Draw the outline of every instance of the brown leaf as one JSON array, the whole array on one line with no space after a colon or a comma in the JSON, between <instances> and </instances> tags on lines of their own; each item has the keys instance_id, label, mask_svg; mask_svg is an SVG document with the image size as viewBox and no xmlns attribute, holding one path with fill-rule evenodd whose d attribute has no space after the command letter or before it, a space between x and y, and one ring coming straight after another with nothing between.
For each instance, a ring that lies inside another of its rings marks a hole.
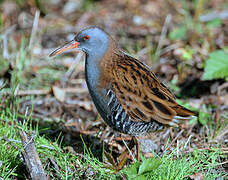
<instances>
[{"instance_id":1,"label":"brown leaf","mask_svg":"<svg viewBox=\"0 0 228 180\"><path fill-rule=\"evenodd\" d=\"M117 167L117 171L120 171L122 168L123 170L123 168L126 163L128 156L124 156L122 160L121 158L121 160Z\"/></svg>"},{"instance_id":2,"label":"brown leaf","mask_svg":"<svg viewBox=\"0 0 228 180\"><path fill-rule=\"evenodd\" d=\"M115 161L113 157L110 153L106 152L104 152L105 155L109 163L113 165L112 166L116 169L116 165Z\"/></svg>"},{"instance_id":3,"label":"brown leaf","mask_svg":"<svg viewBox=\"0 0 228 180\"><path fill-rule=\"evenodd\" d=\"M57 97L55 98L61 102L64 102L65 100L65 98L66 94L64 90L56 86L53 86L52 88L54 96Z\"/></svg>"},{"instance_id":4,"label":"brown leaf","mask_svg":"<svg viewBox=\"0 0 228 180\"><path fill-rule=\"evenodd\" d=\"M189 175L189 178L193 180L204 180L204 177L202 173L200 172L198 173L196 173L192 175Z\"/></svg>"}]
</instances>

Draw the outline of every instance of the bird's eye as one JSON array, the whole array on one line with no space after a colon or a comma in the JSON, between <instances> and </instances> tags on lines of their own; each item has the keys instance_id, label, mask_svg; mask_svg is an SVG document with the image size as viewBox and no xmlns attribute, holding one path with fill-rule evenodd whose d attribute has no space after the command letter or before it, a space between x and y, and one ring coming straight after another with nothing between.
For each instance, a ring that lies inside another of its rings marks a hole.
<instances>
[{"instance_id":1,"label":"bird's eye","mask_svg":"<svg viewBox=\"0 0 228 180\"><path fill-rule=\"evenodd\" d=\"M90 36L87 35L83 37L83 39L88 40L90 39Z\"/></svg>"}]
</instances>

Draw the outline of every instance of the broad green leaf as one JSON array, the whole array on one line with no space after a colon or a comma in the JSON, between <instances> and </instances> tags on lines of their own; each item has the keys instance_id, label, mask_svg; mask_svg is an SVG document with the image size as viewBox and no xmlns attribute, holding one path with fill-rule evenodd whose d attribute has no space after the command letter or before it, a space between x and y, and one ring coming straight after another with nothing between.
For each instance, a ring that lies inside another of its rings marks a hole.
<instances>
[{"instance_id":1,"label":"broad green leaf","mask_svg":"<svg viewBox=\"0 0 228 180\"><path fill-rule=\"evenodd\" d=\"M143 175L138 175L140 176L137 176L133 179L136 180L147 180L147 178Z\"/></svg>"},{"instance_id":2,"label":"broad green leaf","mask_svg":"<svg viewBox=\"0 0 228 180\"><path fill-rule=\"evenodd\" d=\"M161 162L159 159L153 158L148 158L150 159L145 159L140 166L139 169L138 173L139 175L144 173L147 172L154 170L160 166Z\"/></svg>"},{"instance_id":3,"label":"broad green leaf","mask_svg":"<svg viewBox=\"0 0 228 180\"><path fill-rule=\"evenodd\" d=\"M221 50L217 50L219 51L215 51L210 54L209 58L206 62L205 68L204 70L203 79L206 80L210 80L220 78L224 78L228 77L228 53L225 52Z\"/></svg>"},{"instance_id":4,"label":"broad green leaf","mask_svg":"<svg viewBox=\"0 0 228 180\"><path fill-rule=\"evenodd\" d=\"M139 167L140 166L140 162L137 162L133 164L127 169L127 174L129 178L133 178L137 176Z\"/></svg>"},{"instance_id":5,"label":"broad green leaf","mask_svg":"<svg viewBox=\"0 0 228 180\"><path fill-rule=\"evenodd\" d=\"M185 26L181 26L181 27L176 28L172 30L169 34L169 39L174 40L181 40L185 38L186 38L187 30Z\"/></svg>"}]
</instances>

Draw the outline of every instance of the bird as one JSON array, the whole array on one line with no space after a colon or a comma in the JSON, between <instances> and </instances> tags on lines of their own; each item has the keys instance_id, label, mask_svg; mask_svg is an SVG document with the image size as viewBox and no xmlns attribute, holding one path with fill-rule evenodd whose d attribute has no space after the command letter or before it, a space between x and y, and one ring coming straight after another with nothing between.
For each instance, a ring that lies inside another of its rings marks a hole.
<instances>
[{"instance_id":1,"label":"bird","mask_svg":"<svg viewBox=\"0 0 228 180\"><path fill-rule=\"evenodd\" d=\"M147 65L123 51L109 33L97 26L90 26L78 32L72 41L66 43L55 50L49 55L51 57L73 49L81 51L85 53L85 77L89 92L97 110L103 119L110 127L116 131L135 137L141 136L151 132L161 130L168 126L178 127L182 123L195 117L195 113L177 103L176 98L166 85L160 81Z\"/></svg>"}]
</instances>

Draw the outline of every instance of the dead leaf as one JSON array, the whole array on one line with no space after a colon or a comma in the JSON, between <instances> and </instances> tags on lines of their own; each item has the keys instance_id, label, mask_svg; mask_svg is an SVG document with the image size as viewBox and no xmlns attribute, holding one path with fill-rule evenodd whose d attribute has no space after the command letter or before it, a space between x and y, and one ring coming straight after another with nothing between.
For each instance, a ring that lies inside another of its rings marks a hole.
<instances>
[{"instance_id":1,"label":"dead leaf","mask_svg":"<svg viewBox=\"0 0 228 180\"><path fill-rule=\"evenodd\" d=\"M192 175L189 175L189 178L193 180L204 180L204 177L202 173L200 172L198 173L196 173Z\"/></svg>"},{"instance_id":2,"label":"dead leaf","mask_svg":"<svg viewBox=\"0 0 228 180\"><path fill-rule=\"evenodd\" d=\"M56 86L52 86L53 93L57 100L61 101L59 102L64 102L65 101L66 93L64 90Z\"/></svg>"},{"instance_id":3,"label":"dead leaf","mask_svg":"<svg viewBox=\"0 0 228 180\"><path fill-rule=\"evenodd\" d=\"M112 166L114 168L116 168L116 163L112 155L109 153L105 151L104 152L104 153L108 161Z\"/></svg>"}]
</instances>

